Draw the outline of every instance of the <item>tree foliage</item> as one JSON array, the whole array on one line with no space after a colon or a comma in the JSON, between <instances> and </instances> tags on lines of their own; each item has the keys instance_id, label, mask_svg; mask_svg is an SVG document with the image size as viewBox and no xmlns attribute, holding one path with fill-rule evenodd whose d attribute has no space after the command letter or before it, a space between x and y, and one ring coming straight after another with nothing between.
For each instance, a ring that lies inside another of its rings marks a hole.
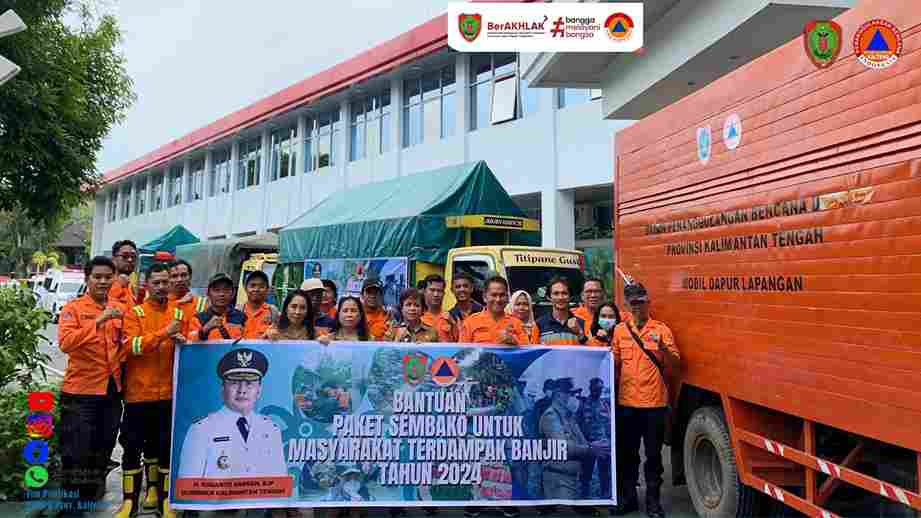
<instances>
[{"instance_id":1,"label":"tree foliage","mask_svg":"<svg viewBox=\"0 0 921 518\"><path fill-rule=\"evenodd\" d=\"M0 39L0 54L19 65L23 71L0 88L0 211L21 212L32 221L42 223L59 216L84 200L84 193L98 185L100 177L95 168L96 158L106 136L114 125L122 121L135 96L125 68L125 59L116 48L121 38L116 20L110 15L94 16L87 5L77 0L0 0L0 13L12 8L29 27L26 31ZM75 16L79 21L79 28L66 23Z\"/></svg>"},{"instance_id":2,"label":"tree foliage","mask_svg":"<svg viewBox=\"0 0 921 518\"><path fill-rule=\"evenodd\" d=\"M50 320L50 314L39 307L33 293L28 289L17 287L0 287L0 341L3 345L0 349L0 391L15 380L21 387L28 388L35 384L34 374L39 373L45 375L44 364L50 363L50 357L41 350L41 345L49 343L48 339L41 333Z\"/></svg>"},{"instance_id":3,"label":"tree foliage","mask_svg":"<svg viewBox=\"0 0 921 518\"><path fill-rule=\"evenodd\" d=\"M37 265L42 272L49 261L47 257L51 245L59 238L63 224L63 218L57 217L41 222L33 222L24 215L22 211L0 212L0 259L0 272L4 273L14 271L20 274L26 274L28 265Z\"/></svg>"}]
</instances>

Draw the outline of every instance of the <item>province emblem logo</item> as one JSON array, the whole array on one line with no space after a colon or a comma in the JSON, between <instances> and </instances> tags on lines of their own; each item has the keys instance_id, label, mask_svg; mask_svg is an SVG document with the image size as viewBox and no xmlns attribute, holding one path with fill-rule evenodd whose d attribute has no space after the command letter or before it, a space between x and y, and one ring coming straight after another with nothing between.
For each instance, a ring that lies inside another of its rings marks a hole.
<instances>
[{"instance_id":1,"label":"province emblem logo","mask_svg":"<svg viewBox=\"0 0 921 518\"><path fill-rule=\"evenodd\" d=\"M407 354L403 356L404 377L404 381L411 385L417 385L423 381L427 372L427 365L428 359L425 355L419 354Z\"/></svg>"},{"instance_id":2,"label":"province emblem logo","mask_svg":"<svg viewBox=\"0 0 921 518\"><path fill-rule=\"evenodd\" d=\"M813 20L806 24L803 32L804 44L807 56L817 68L821 69L829 66L835 62L839 55L842 47L842 27L834 21L826 20Z\"/></svg>"},{"instance_id":3,"label":"province emblem logo","mask_svg":"<svg viewBox=\"0 0 921 518\"><path fill-rule=\"evenodd\" d=\"M480 35L482 24L482 16L479 14L460 14L458 20L459 31L466 41L472 43Z\"/></svg>"}]
</instances>

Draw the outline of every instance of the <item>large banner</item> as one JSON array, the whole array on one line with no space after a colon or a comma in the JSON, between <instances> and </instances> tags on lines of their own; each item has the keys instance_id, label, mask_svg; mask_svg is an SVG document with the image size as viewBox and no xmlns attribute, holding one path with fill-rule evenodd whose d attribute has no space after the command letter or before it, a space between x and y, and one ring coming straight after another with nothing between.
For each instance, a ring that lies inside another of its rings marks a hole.
<instances>
[{"instance_id":1,"label":"large banner","mask_svg":"<svg viewBox=\"0 0 921 518\"><path fill-rule=\"evenodd\" d=\"M390 306L397 306L400 292L408 287L409 275L408 269L409 259L404 257L391 258L324 259L306 259L304 263L304 279L311 278L329 279L335 281L338 288L338 294L340 298L348 295L360 297L363 280L369 277L377 277L384 285L384 304Z\"/></svg>"},{"instance_id":2,"label":"large banner","mask_svg":"<svg viewBox=\"0 0 921 518\"><path fill-rule=\"evenodd\" d=\"M203 510L282 507L461 506L542 505L613 505L615 474L611 453L615 435L611 400L614 383L610 351L600 348L558 346L553 348L471 347L454 344L403 344L368 342L335 342L327 347L315 342L243 341L188 344L177 349L172 440L171 500L174 508Z\"/></svg>"}]
</instances>

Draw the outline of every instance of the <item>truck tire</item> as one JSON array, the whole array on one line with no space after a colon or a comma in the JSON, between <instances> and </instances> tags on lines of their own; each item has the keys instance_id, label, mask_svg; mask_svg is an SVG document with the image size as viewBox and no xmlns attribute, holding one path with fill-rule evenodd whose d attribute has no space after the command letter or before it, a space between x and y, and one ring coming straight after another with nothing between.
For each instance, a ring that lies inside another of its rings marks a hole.
<instances>
[{"instance_id":1,"label":"truck tire","mask_svg":"<svg viewBox=\"0 0 921 518\"><path fill-rule=\"evenodd\" d=\"M735 459L729 432L722 409L710 406L700 408L694 412L689 421L684 438L684 462L687 485L696 513L702 518L719 518L748 517L757 515L758 502L761 501L757 492L741 483Z\"/></svg>"}]
</instances>

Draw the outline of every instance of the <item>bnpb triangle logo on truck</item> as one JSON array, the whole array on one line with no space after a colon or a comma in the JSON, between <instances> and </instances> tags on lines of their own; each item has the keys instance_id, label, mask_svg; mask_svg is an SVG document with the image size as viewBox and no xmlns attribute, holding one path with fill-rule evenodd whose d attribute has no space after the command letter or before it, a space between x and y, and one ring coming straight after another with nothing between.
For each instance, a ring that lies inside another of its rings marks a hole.
<instances>
[{"instance_id":1,"label":"bnpb triangle logo on truck","mask_svg":"<svg viewBox=\"0 0 921 518\"><path fill-rule=\"evenodd\" d=\"M894 64L902 54L903 48L903 38L898 28L890 22L882 19L874 19L862 25L855 35L853 42L855 51L858 61L867 67L877 69L884 69Z\"/></svg>"}]
</instances>

